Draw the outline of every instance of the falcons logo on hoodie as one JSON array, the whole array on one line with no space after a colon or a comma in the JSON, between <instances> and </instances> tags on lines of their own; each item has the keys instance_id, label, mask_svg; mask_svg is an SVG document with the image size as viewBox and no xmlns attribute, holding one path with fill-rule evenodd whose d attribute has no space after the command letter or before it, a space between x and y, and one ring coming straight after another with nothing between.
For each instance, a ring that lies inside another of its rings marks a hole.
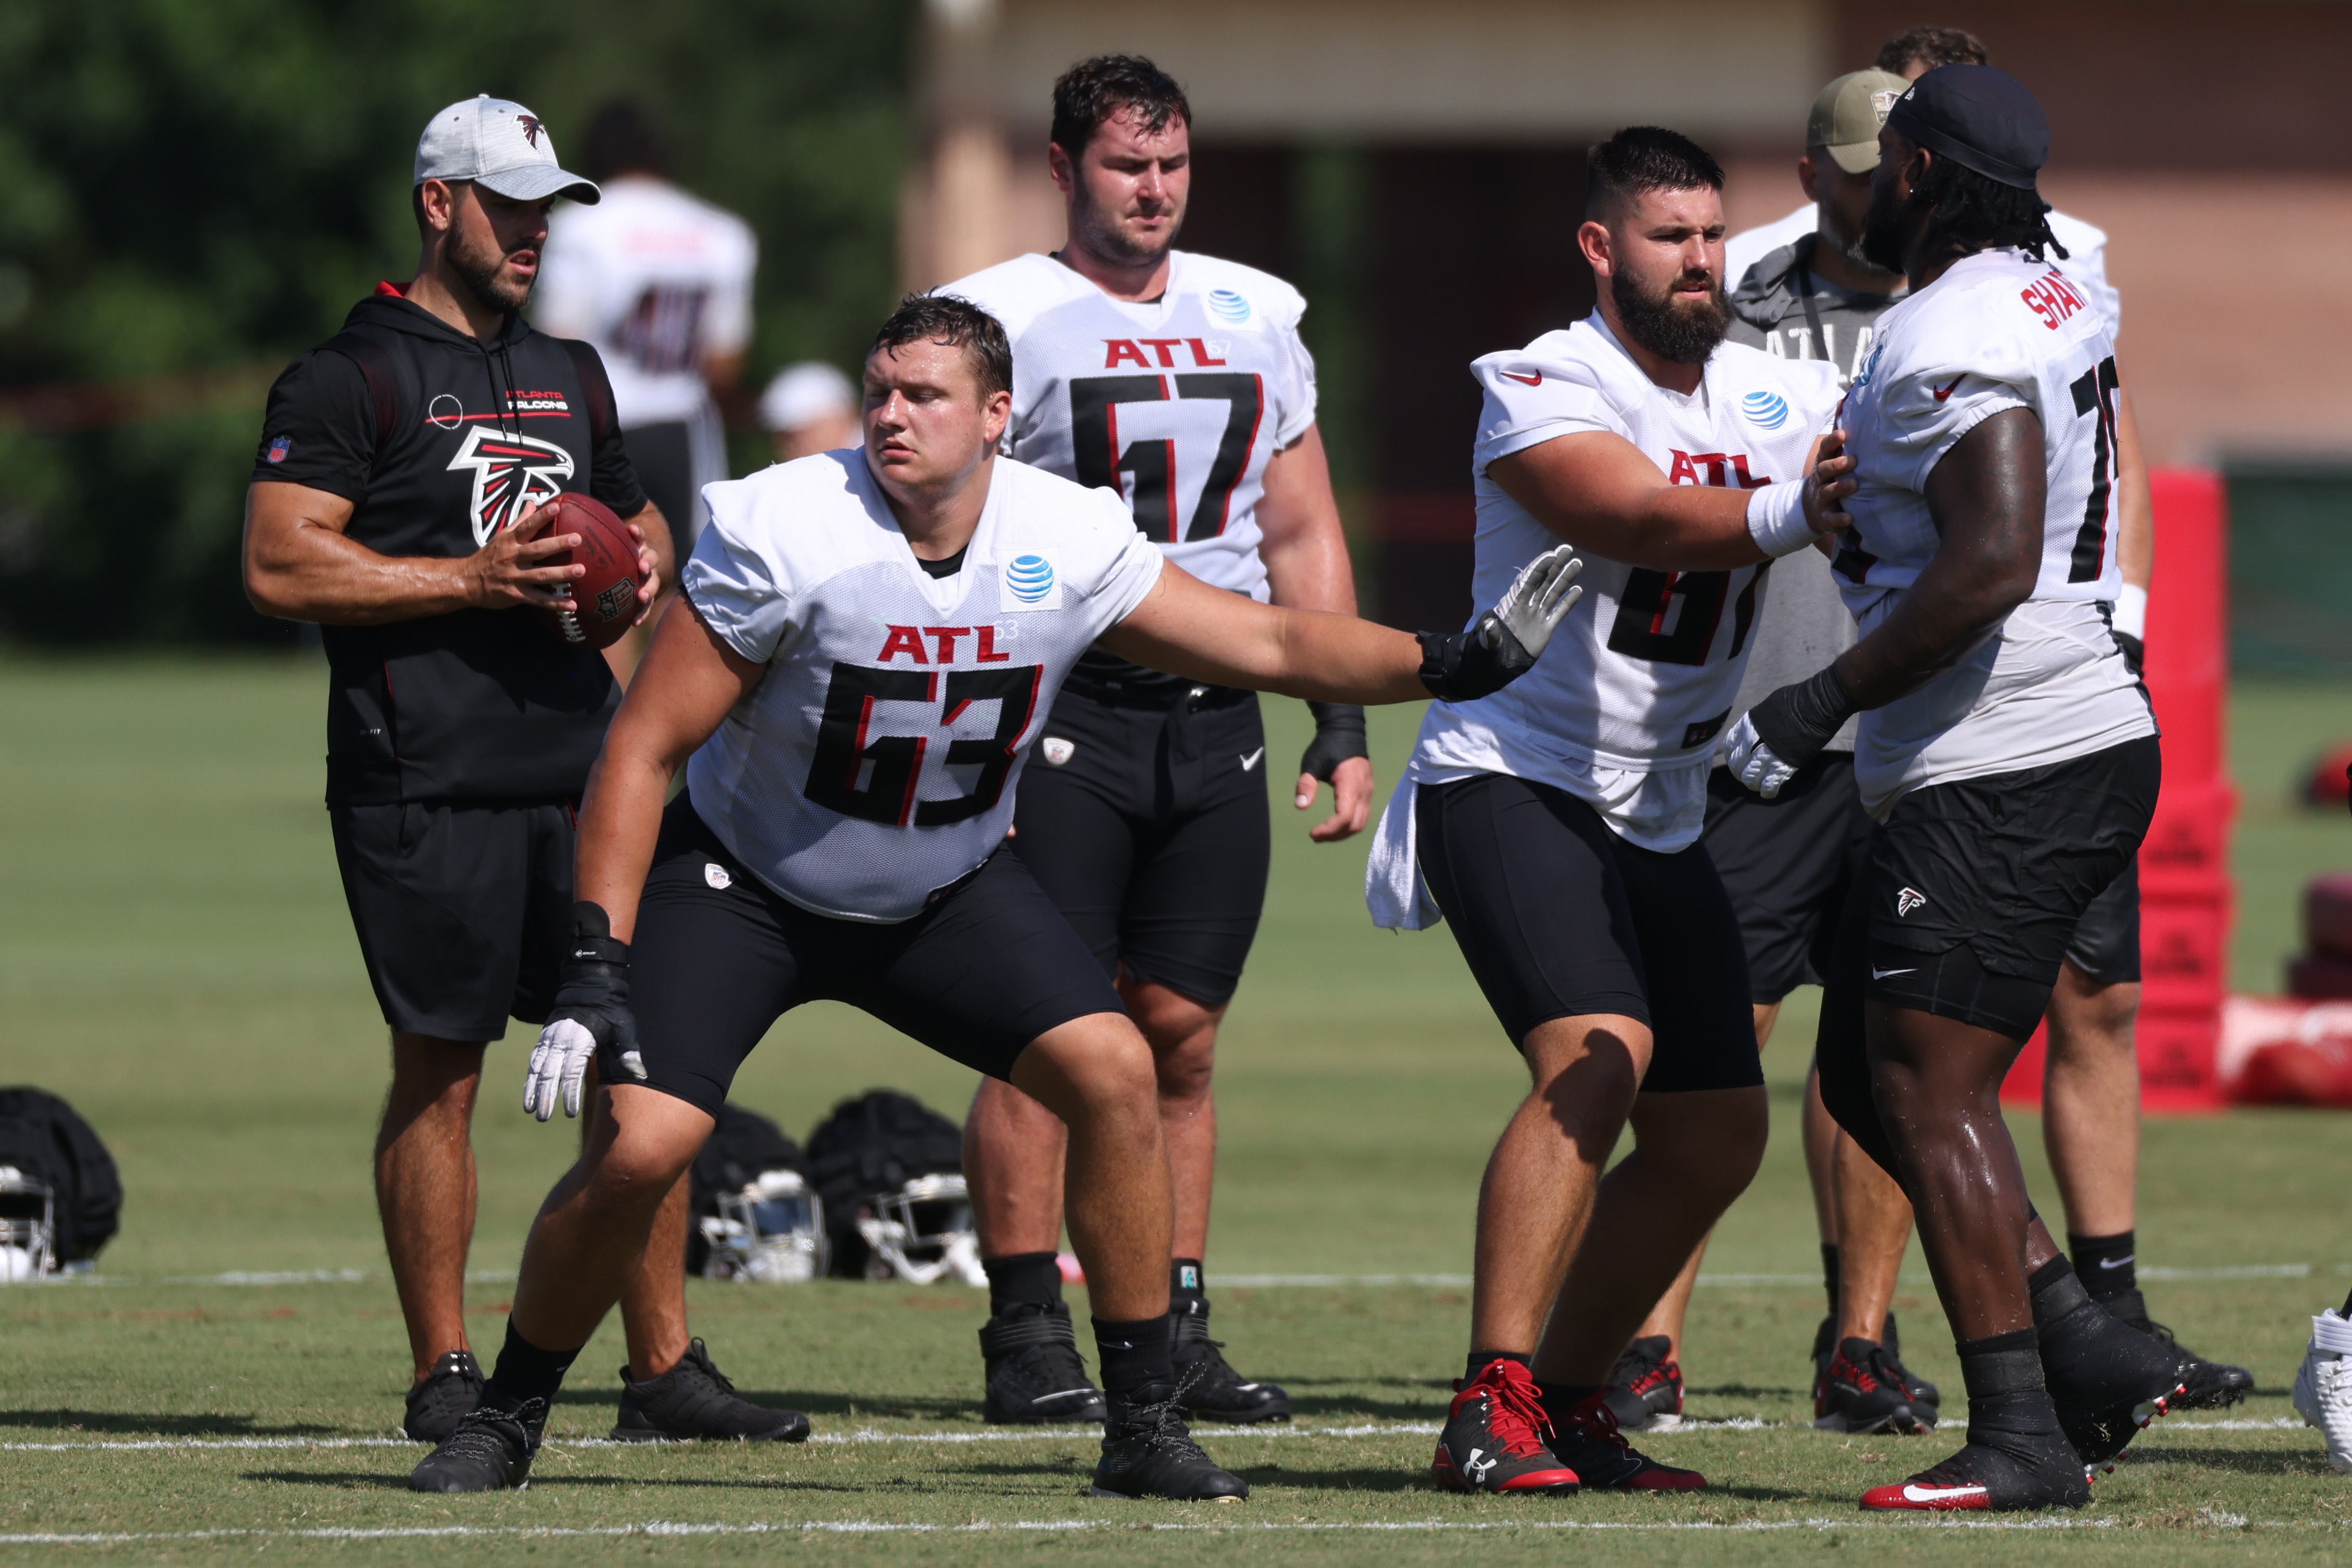
<instances>
[{"instance_id":1,"label":"falcons logo on hoodie","mask_svg":"<svg viewBox=\"0 0 2352 1568\"><path fill-rule=\"evenodd\" d=\"M478 425L472 428L446 467L450 471L473 470L470 517L478 548L520 518L528 510L558 496L575 467L571 454L559 444Z\"/></svg>"}]
</instances>

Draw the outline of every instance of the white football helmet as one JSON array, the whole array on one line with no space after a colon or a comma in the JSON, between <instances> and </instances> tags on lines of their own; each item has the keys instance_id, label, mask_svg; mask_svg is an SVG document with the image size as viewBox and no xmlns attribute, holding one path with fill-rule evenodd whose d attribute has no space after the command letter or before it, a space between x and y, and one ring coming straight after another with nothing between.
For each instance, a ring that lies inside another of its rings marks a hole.
<instances>
[{"instance_id":1,"label":"white football helmet","mask_svg":"<svg viewBox=\"0 0 2352 1568\"><path fill-rule=\"evenodd\" d=\"M762 1283L807 1282L824 1276L830 1262L830 1242L824 1227L822 1201L798 1173L779 1168L764 1172L740 1191L718 1196L718 1215L704 1217L698 1223L709 1250L704 1277L719 1280L732 1279Z\"/></svg>"},{"instance_id":2,"label":"white football helmet","mask_svg":"<svg viewBox=\"0 0 2352 1568\"><path fill-rule=\"evenodd\" d=\"M0 1284L37 1280L56 1271L55 1236L55 1197L52 1188L13 1166L0 1166Z\"/></svg>"},{"instance_id":3,"label":"white football helmet","mask_svg":"<svg viewBox=\"0 0 2352 1568\"><path fill-rule=\"evenodd\" d=\"M988 1279L981 1263L966 1182L961 1175L948 1174L912 1178L897 1191L871 1196L859 1206L856 1224L869 1249L866 1277L878 1281L896 1279L925 1285L950 1276L968 1285L984 1286Z\"/></svg>"}]
</instances>

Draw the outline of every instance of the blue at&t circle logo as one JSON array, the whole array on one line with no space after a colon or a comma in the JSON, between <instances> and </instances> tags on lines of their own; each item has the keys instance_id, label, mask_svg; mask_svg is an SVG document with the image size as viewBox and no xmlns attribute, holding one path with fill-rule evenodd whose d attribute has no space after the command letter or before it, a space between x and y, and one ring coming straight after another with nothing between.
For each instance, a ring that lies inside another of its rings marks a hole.
<instances>
[{"instance_id":1,"label":"blue at&t circle logo","mask_svg":"<svg viewBox=\"0 0 2352 1568\"><path fill-rule=\"evenodd\" d=\"M1765 430L1776 430L1785 423L1789 416L1789 407L1784 399L1773 392L1759 390L1746 394L1741 401L1742 413L1749 422Z\"/></svg>"},{"instance_id":2,"label":"blue at&t circle logo","mask_svg":"<svg viewBox=\"0 0 2352 1568\"><path fill-rule=\"evenodd\" d=\"M1036 603L1045 599L1053 590L1055 580L1054 570L1043 556L1029 554L1015 558L1006 568L1005 581L1013 595L1023 603Z\"/></svg>"},{"instance_id":3,"label":"blue at&t circle logo","mask_svg":"<svg viewBox=\"0 0 2352 1568\"><path fill-rule=\"evenodd\" d=\"M1252 308L1247 299L1238 292L1228 289L1217 289L1207 296L1207 307L1211 314L1223 322L1234 325L1243 324L1251 318Z\"/></svg>"}]
</instances>

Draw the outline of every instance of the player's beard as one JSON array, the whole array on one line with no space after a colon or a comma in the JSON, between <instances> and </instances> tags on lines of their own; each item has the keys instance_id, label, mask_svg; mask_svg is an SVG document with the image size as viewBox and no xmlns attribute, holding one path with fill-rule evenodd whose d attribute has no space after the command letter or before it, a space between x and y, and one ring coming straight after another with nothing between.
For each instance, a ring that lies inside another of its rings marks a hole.
<instances>
[{"instance_id":1,"label":"player's beard","mask_svg":"<svg viewBox=\"0 0 2352 1568\"><path fill-rule=\"evenodd\" d=\"M520 312L528 301L535 278L518 281L501 278L500 271L509 253L497 247L494 242L476 246L461 231L453 233L446 256L452 272L478 303L488 309L509 314ZM535 248L527 245L517 249Z\"/></svg>"},{"instance_id":2,"label":"player's beard","mask_svg":"<svg viewBox=\"0 0 2352 1568\"><path fill-rule=\"evenodd\" d=\"M1703 302L1691 301L1672 285L1655 296L1644 294L1626 271L1620 270L1612 275L1610 288L1620 320L1629 337L1641 346L1674 364L1704 364L1727 334L1732 316L1720 278L1710 277L1708 292ZM1686 274L1675 279L1675 287L1691 276Z\"/></svg>"},{"instance_id":3,"label":"player's beard","mask_svg":"<svg viewBox=\"0 0 2352 1568\"><path fill-rule=\"evenodd\" d=\"M1856 258L1867 266L1900 277L1906 274L1906 238L1904 231L1907 202L1895 196L1892 183L1875 183L1864 219L1861 236L1855 247Z\"/></svg>"},{"instance_id":4,"label":"player's beard","mask_svg":"<svg viewBox=\"0 0 2352 1568\"><path fill-rule=\"evenodd\" d=\"M1135 268L1156 267L1173 245L1176 233L1181 227L1181 214L1170 227L1165 239L1155 246L1140 246L1130 239L1088 195L1082 194L1073 216L1075 225L1083 233L1085 249L1122 266Z\"/></svg>"}]
</instances>

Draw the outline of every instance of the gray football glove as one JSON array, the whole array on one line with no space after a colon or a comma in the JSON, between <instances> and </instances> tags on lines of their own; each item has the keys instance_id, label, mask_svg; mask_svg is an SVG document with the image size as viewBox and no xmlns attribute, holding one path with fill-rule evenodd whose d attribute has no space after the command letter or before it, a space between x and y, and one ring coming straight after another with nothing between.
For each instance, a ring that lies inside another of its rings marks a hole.
<instances>
[{"instance_id":1,"label":"gray football glove","mask_svg":"<svg viewBox=\"0 0 2352 1568\"><path fill-rule=\"evenodd\" d=\"M524 1108L541 1122L551 1119L560 1100L567 1117L579 1115L587 1065L592 1058L598 1060L604 1082L646 1081L646 1075L636 1044L634 1017L628 1003L629 946L612 937L606 911L593 902L574 904L572 939L560 973L555 1005L529 1061Z\"/></svg>"},{"instance_id":2,"label":"gray football glove","mask_svg":"<svg viewBox=\"0 0 2352 1568\"><path fill-rule=\"evenodd\" d=\"M1424 654L1420 677L1433 695L1446 701L1470 701L1496 692L1533 666L1562 621L1582 595L1573 584L1582 567L1571 546L1561 544L1543 553L1525 568L1494 607L1484 612L1466 632L1418 634Z\"/></svg>"}]
</instances>

